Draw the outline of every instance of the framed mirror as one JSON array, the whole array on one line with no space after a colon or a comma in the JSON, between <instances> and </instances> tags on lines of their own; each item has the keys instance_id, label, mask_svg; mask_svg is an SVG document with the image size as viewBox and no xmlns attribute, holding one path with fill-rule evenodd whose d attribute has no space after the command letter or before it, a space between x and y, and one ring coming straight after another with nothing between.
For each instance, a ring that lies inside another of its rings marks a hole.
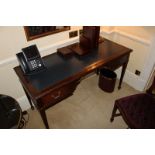
<instances>
[{"instance_id":1,"label":"framed mirror","mask_svg":"<svg viewBox=\"0 0 155 155\"><path fill-rule=\"evenodd\" d=\"M64 31L70 30L70 26L24 26L24 28L27 40L29 41L35 39L49 35L57 33Z\"/></svg>"}]
</instances>

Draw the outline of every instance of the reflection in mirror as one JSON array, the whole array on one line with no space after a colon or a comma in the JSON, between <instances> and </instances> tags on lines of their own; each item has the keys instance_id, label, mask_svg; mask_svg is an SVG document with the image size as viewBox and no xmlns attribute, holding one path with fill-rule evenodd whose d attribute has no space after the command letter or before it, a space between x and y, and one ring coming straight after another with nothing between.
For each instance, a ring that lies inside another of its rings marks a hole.
<instances>
[{"instance_id":1,"label":"reflection in mirror","mask_svg":"<svg viewBox=\"0 0 155 155\"><path fill-rule=\"evenodd\" d=\"M25 33L28 41L31 40L39 38L45 36L57 33L64 31L70 30L70 26L24 26Z\"/></svg>"}]
</instances>

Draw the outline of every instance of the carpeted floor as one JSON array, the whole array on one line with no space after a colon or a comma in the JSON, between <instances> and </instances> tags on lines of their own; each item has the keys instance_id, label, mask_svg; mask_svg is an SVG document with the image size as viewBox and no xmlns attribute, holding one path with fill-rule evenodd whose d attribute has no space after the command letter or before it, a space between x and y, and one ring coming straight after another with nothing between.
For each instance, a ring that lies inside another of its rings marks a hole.
<instances>
[{"instance_id":1,"label":"carpeted floor","mask_svg":"<svg viewBox=\"0 0 155 155\"><path fill-rule=\"evenodd\" d=\"M135 90L131 87L124 83L122 84L122 88L119 90L117 89L118 85L118 80L116 84L115 91L112 93L107 93L101 90L98 86L98 76L96 75L92 75L90 76L85 79L80 83L72 96L62 101L56 105L48 109L46 112L50 128L57 129L116 129L127 128L127 126L124 122L122 118L120 117L115 118L114 122L112 123L110 122L110 118L114 103L115 99L129 95L134 94L139 92ZM28 129L43 129L45 128L41 118L37 110L28 110L29 116L29 120L26 127Z\"/></svg>"}]
</instances>

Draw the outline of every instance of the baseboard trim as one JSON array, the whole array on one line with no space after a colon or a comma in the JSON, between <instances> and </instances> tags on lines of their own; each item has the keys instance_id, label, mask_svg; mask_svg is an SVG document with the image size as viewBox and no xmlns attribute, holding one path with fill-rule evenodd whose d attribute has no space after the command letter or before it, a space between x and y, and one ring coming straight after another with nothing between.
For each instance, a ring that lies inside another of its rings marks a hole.
<instances>
[{"instance_id":1,"label":"baseboard trim","mask_svg":"<svg viewBox=\"0 0 155 155\"><path fill-rule=\"evenodd\" d=\"M141 91L143 91L145 87L147 81L142 79L141 78L141 77L136 75L128 70L126 70L126 73L125 73L123 81L135 89ZM119 80L121 73L121 72L121 68L115 71Z\"/></svg>"},{"instance_id":2,"label":"baseboard trim","mask_svg":"<svg viewBox=\"0 0 155 155\"><path fill-rule=\"evenodd\" d=\"M20 106L23 111L26 110L30 109L30 105L28 100L26 96L25 95L17 99L18 102Z\"/></svg>"}]
</instances>

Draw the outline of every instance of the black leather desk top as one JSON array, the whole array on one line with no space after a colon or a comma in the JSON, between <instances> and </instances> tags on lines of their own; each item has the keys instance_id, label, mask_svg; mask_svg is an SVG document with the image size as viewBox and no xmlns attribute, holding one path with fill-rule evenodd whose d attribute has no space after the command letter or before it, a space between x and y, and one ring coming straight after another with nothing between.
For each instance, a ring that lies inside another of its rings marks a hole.
<instances>
[{"instance_id":1,"label":"black leather desk top","mask_svg":"<svg viewBox=\"0 0 155 155\"><path fill-rule=\"evenodd\" d=\"M101 60L106 60L117 55L118 58L118 52L121 56L122 55L128 51L129 53L130 49L107 40L103 41L105 42L100 43L98 49L95 49L90 52L90 53L83 56L77 56L73 54L73 55L68 58L63 58L63 57L56 53L49 55L43 58L43 60L47 69L41 72L34 75L31 75L27 76L27 77L29 81L36 89L40 91L50 86L54 85L54 84L79 72L93 64Z\"/></svg>"}]
</instances>

